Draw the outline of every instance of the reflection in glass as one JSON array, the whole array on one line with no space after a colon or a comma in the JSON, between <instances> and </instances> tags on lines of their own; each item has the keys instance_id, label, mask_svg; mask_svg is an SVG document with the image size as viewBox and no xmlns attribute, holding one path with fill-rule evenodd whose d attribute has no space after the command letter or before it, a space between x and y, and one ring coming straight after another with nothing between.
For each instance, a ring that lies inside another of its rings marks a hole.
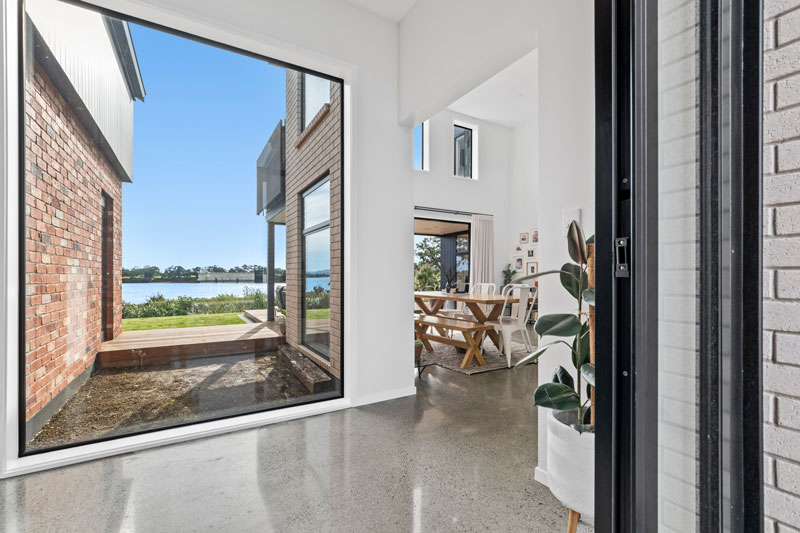
<instances>
[{"instance_id":1,"label":"reflection in glass","mask_svg":"<svg viewBox=\"0 0 800 533\"><path fill-rule=\"evenodd\" d=\"M330 216L330 180L325 180L321 185L309 192L304 197L304 228L309 229L320 224L329 222Z\"/></svg>"},{"instance_id":2,"label":"reflection in glass","mask_svg":"<svg viewBox=\"0 0 800 533\"><path fill-rule=\"evenodd\" d=\"M304 318L303 343L325 357L329 357L330 313L330 227L307 235L305 240L306 290L304 301Z\"/></svg>"},{"instance_id":3,"label":"reflection in glass","mask_svg":"<svg viewBox=\"0 0 800 533\"><path fill-rule=\"evenodd\" d=\"M316 116L324 104L330 103L330 90L331 82L325 79L309 74L303 74L303 115L304 119L303 124L303 128L307 127Z\"/></svg>"},{"instance_id":4,"label":"reflection in glass","mask_svg":"<svg viewBox=\"0 0 800 533\"><path fill-rule=\"evenodd\" d=\"M472 170L472 130L455 124L454 129L454 172L455 176L471 178Z\"/></svg>"},{"instance_id":5,"label":"reflection in glass","mask_svg":"<svg viewBox=\"0 0 800 533\"><path fill-rule=\"evenodd\" d=\"M330 247L341 243L341 229L330 227L331 195L340 199L341 175L323 181L303 198L304 211L297 209L298 193L320 177L307 175L309 167L341 168L341 151L331 148L341 140L341 85L166 32L100 14L88 8L57 0L28 0L24 3L26 43L23 84L23 180L19 189L24 211L21 253L25 260L20 319L25 328L19 341L26 351L20 368L24 399L20 404L25 453L342 396L341 347L336 342L328 349L329 320L339 329L341 297L331 309L330 294L340 295L342 269ZM327 102L333 107L319 128L306 134L306 146L324 146L330 149L309 151L297 146L300 124L285 118L314 113ZM304 338L326 359L300 354L300 325L305 324ZM304 100L297 89L303 76L307 80ZM259 204L253 190L254 180L260 196L271 200ZM296 276L307 265L308 279Z\"/></svg>"}]
</instances>

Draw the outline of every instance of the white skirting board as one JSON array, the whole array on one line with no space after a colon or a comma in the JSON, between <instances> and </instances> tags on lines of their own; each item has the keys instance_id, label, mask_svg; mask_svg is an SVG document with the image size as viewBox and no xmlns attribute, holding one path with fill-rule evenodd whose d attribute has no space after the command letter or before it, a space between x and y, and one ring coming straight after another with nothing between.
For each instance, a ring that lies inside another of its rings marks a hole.
<instances>
[{"instance_id":1,"label":"white skirting board","mask_svg":"<svg viewBox=\"0 0 800 533\"><path fill-rule=\"evenodd\" d=\"M534 479L538 482L545 486L548 486L548 472L545 470L537 466L534 473Z\"/></svg>"}]
</instances>

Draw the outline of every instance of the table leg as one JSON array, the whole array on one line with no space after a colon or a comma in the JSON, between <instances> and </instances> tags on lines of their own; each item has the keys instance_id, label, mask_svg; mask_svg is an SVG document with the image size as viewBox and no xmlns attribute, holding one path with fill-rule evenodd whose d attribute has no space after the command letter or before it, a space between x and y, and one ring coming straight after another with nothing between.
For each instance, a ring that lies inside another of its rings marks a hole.
<instances>
[{"instance_id":1,"label":"table leg","mask_svg":"<svg viewBox=\"0 0 800 533\"><path fill-rule=\"evenodd\" d=\"M491 309L488 316L483 311L482 306L474 302L470 302L466 304L479 323L484 324L484 323L497 320L502 311L503 304L494 304ZM486 332L487 335L492 341L499 351L501 350L500 341L498 334L494 329L491 329Z\"/></svg>"},{"instance_id":2,"label":"table leg","mask_svg":"<svg viewBox=\"0 0 800 533\"><path fill-rule=\"evenodd\" d=\"M433 348L429 341L425 335L427 331L427 327L417 324L416 323L415 327L417 334L417 338L422 342L424 347L429 351L433 351Z\"/></svg>"},{"instance_id":3,"label":"table leg","mask_svg":"<svg viewBox=\"0 0 800 533\"><path fill-rule=\"evenodd\" d=\"M463 334L467 342L468 346L467 352L460 366L461 369L465 369L469 367L474 357L480 367L486 364L480 352L480 348L479 339L483 336L480 334L476 335L470 332L466 331Z\"/></svg>"}]
</instances>

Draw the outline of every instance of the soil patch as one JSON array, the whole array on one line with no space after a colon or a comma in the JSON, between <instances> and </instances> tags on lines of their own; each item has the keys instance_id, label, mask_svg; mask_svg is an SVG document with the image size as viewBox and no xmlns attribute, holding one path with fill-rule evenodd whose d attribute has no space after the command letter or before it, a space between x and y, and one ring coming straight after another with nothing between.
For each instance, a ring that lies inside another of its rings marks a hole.
<instances>
[{"instance_id":1,"label":"soil patch","mask_svg":"<svg viewBox=\"0 0 800 533\"><path fill-rule=\"evenodd\" d=\"M249 354L189 360L165 365L136 368L103 369L94 374L46 424L28 445L28 451L199 421L294 403L297 399L309 396L308 392L286 364L273 352L258 356Z\"/></svg>"}]
</instances>

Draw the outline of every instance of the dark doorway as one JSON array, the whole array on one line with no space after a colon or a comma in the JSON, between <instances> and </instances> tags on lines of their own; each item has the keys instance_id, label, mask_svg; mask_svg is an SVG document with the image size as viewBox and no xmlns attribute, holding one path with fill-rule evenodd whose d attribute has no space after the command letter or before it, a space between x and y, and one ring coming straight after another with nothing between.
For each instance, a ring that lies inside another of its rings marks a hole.
<instances>
[{"instance_id":1,"label":"dark doorway","mask_svg":"<svg viewBox=\"0 0 800 533\"><path fill-rule=\"evenodd\" d=\"M414 218L414 230L415 238L420 237L437 240L439 245L440 252L439 261L439 289L455 288L457 292L469 292L470 259L471 245L470 238L471 224L467 222L422 218Z\"/></svg>"}]
</instances>

